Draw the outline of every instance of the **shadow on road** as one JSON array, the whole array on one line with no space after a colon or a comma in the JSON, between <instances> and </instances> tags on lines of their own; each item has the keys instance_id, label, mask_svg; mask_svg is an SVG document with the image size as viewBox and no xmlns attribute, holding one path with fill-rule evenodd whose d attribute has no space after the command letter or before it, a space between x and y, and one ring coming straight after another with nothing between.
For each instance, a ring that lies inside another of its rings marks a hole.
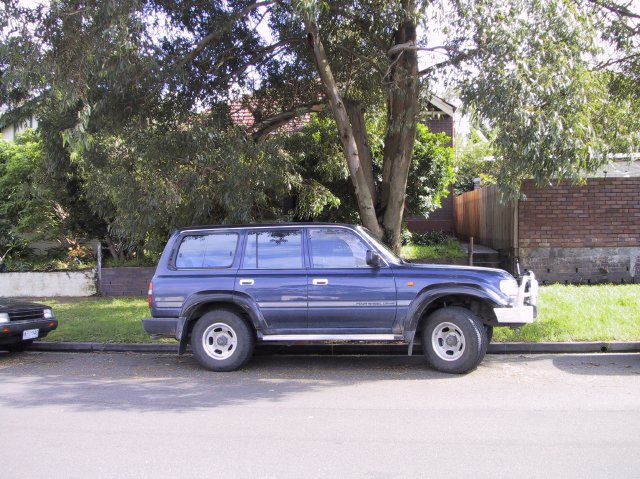
<instances>
[{"instance_id":1,"label":"shadow on road","mask_svg":"<svg viewBox=\"0 0 640 479\"><path fill-rule=\"evenodd\" d=\"M452 381L459 380L462 376L449 375L430 370L422 357L390 356L258 356L243 370L230 373L214 373L201 369L192 356L121 354L75 354L31 352L12 356L0 353L0 406L33 407L45 404L68 405L81 410L134 409L148 411L172 409L176 411L253 403L260 400L277 401L296 393L314 391L375 381L401 381L445 379Z\"/></svg>"},{"instance_id":2,"label":"shadow on road","mask_svg":"<svg viewBox=\"0 0 640 479\"><path fill-rule=\"evenodd\" d=\"M615 376L640 376L640 354L626 353L618 354L609 353L605 354L565 355L552 357L554 366L561 370L571 374L582 375Z\"/></svg>"}]
</instances>

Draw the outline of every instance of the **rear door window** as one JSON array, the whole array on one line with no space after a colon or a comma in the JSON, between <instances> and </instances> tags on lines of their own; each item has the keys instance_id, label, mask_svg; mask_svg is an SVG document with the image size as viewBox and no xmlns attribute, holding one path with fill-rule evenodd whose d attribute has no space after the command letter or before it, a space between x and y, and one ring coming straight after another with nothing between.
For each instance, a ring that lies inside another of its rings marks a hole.
<instances>
[{"instance_id":1,"label":"rear door window","mask_svg":"<svg viewBox=\"0 0 640 479\"><path fill-rule=\"evenodd\" d=\"M234 233L214 233L216 234L193 235L186 236L182 239L175 262L177 268L196 268L200 269L207 268L228 268L233 264L238 242L238 234Z\"/></svg>"},{"instance_id":2,"label":"rear door window","mask_svg":"<svg viewBox=\"0 0 640 479\"><path fill-rule=\"evenodd\" d=\"M243 267L246 269L294 269L303 268L302 241L301 230L277 230L273 231L256 232L248 234Z\"/></svg>"}]
</instances>

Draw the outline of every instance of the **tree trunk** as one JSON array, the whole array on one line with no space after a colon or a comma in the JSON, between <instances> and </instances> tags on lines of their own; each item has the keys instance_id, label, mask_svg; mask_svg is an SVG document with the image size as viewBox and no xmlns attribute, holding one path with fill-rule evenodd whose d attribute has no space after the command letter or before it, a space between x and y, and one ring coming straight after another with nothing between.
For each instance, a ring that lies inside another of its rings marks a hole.
<instances>
[{"instance_id":1,"label":"tree trunk","mask_svg":"<svg viewBox=\"0 0 640 479\"><path fill-rule=\"evenodd\" d=\"M345 99L344 103L350 120L360 160L360 163L375 205L376 192L373 173L373 163L365 124L363 108L359 102L349 99Z\"/></svg>"},{"instance_id":2,"label":"tree trunk","mask_svg":"<svg viewBox=\"0 0 640 479\"><path fill-rule=\"evenodd\" d=\"M371 230L376 237L382 238L384 233L378 222L374 200L374 192L363 166L354 134L343 100L339 92L322 43L317 26L313 21L306 19L304 21L309 43L311 48L322 85L328 98L337 125L340 138L354 187L361 220L364 226Z\"/></svg>"},{"instance_id":3,"label":"tree trunk","mask_svg":"<svg viewBox=\"0 0 640 479\"><path fill-rule=\"evenodd\" d=\"M388 119L384 150L383 167L383 182L381 190L381 203L382 225L384 229L384 240L395 252L399 252L401 245L401 228L403 216L408 175L411 162L419 110L418 93L418 62L416 50L412 48L394 49L390 56L391 64L388 103ZM414 0L403 0L402 5L405 12L405 18L394 35L394 45L416 45L415 4Z\"/></svg>"}]
</instances>

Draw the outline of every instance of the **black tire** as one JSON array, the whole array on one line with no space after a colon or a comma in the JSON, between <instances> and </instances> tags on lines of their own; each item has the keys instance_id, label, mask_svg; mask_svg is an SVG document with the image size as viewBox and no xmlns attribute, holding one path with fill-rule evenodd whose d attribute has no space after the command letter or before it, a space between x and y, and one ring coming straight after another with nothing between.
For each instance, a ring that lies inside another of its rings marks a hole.
<instances>
[{"instance_id":1,"label":"black tire","mask_svg":"<svg viewBox=\"0 0 640 479\"><path fill-rule=\"evenodd\" d=\"M0 347L1 348L5 349L7 351L15 353L23 352L29 348L32 344L34 340L29 340L27 341L23 341L13 344L6 345Z\"/></svg>"},{"instance_id":2,"label":"black tire","mask_svg":"<svg viewBox=\"0 0 640 479\"><path fill-rule=\"evenodd\" d=\"M191 345L193 353L200 365L210 370L220 372L236 370L245 365L252 357L255 344L255 334L252 328L237 314L227 310L214 310L205 314L197 320L191 335Z\"/></svg>"},{"instance_id":3,"label":"black tire","mask_svg":"<svg viewBox=\"0 0 640 479\"><path fill-rule=\"evenodd\" d=\"M422 346L426 359L433 368L446 373L459 374L465 373L475 369L485 356L488 346L487 334L484 325L476 315L468 309L460 307L446 307L433 312L426 320L422 333Z\"/></svg>"}]
</instances>

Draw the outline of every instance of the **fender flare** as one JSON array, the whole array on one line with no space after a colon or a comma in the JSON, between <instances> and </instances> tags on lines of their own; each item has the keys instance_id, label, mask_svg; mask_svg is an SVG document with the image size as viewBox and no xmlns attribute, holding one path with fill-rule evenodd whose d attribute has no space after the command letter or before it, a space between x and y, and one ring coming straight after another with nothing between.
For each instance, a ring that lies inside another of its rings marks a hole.
<instances>
[{"instance_id":1,"label":"fender flare","mask_svg":"<svg viewBox=\"0 0 640 479\"><path fill-rule=\"evenodd\" d=\"M406 315L404 321L403 333L404 339L409 343L411 351L418 324L425 310L436 300L445 296L457 295L468 296L490 304L494 307L504 306L507 304L494 292L488 290L477 285L446 284L421 291L412 302Z\"/></svg>"},{"instance_id":2,"label":"fender flare","mask_svg":"<svg viewBox=\"0 0 640 479\"><path fill-rule=\"evenodd\" d=\"M245 295L227 291L223 291L213 292L209 291L195 293L188 297L183 304L182 309L176 327L176 338L179 342L179 355L183 354L186 350L188 337L187 333L189 324L194 321L194 314L201 306L209 304L232 304L242 309L250 319L253 326L256 330L262 329L265 322L263 317L256 303L252 299Z\"/></svg>"}]
</instances>

